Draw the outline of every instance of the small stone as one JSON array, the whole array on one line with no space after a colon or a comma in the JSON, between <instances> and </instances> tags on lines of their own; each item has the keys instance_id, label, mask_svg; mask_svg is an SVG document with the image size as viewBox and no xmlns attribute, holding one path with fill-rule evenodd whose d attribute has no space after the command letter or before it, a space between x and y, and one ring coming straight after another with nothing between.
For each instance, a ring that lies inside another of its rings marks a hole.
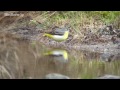
<instances>
[{"instance_id":1,"label":"small stone","mask_svg":"<svg viewBox=\"0 0 120 90\"><path fill-rule=\"evenodd\" d=\"M71 79L67 76L55 73L52 73L47 75L46 74L45 79Z\"/></svg>"},{"instance_id":2,"label":"small stone","mask_svg":"<svg viewBox=\"0 0 120 90\"><path fill-rule=\"evenodd\" d=\"M117 49L120 49L120 45L119 44Z\"/></svg>"},{"instance_id":3,"label":"small stone","mask_svg":"<svg viewBox=\"0 0 120 90\"><path fill-rule=\"evenodd\" d=\"M104 76L97 78L100 79L120 79L120 76L110 75L104 75Z\"/></svg>"}]
</instances>

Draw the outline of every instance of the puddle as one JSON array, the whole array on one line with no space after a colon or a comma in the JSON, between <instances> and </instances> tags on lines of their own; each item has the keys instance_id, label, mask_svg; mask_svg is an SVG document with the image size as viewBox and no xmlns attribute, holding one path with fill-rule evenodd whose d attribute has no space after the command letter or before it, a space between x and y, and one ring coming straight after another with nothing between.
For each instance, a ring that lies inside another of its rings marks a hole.
<instances>
[{"instance_id":1,"label":"puddle","mask_svg":"<svg viewBox=\"0 0 120 90\"><path fill-rule=\"evenodd\" d=\"M113 55L109 54L92 52L76 50L69 49L69 50L62 48L49 48L39 43L34 43L30 44L28 43L24 43L20 42L22 43L15 43L11 45L9 44L0 44L0 49L1 47L0 54L0 78L11 78L32 79L43 79L46 75L50 74L55 73L67 76L67 77L72 78L79 79L96 78L103 75L108 74L112 75L116 75L120 76L120 55Z\"/></svg>"}]
</instances>

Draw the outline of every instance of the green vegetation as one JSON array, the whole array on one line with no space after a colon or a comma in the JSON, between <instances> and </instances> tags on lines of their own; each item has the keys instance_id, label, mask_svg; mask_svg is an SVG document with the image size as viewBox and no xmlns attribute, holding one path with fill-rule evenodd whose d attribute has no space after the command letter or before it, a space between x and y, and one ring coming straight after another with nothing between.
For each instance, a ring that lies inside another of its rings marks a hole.
<instances>
[{"instance_id":1,"label":"green vegetation","mask_svg":"<svg viewBox=\"0 0 120 90\"><path fill-rule=\"evenodd\" d=\"M71 34L76 35L76 33L79 37L77 38L79 38L83 37L83 33L84 35L86 28L87 30L91 29L96 32L98 30L103 27L104 27L104 25L114 24L115 28L120 28L119 21L120 12L118 11L40 11L36 13L39 14L34 17L34 16L33 14L32 22L36 23L34 24L36 25L40 28L45 29L43 30L48 30L55 26L62 27L66 26L66 25L70 26L71 29L73 33ZM38 22L40 23L37 23Z\"/></svg>"},{"instance_id":2,"label":"green vegetation","mask_svg":"<svg viewBox=\"0 0 120 90\"><path fill-rule=\"evenodd\" d=\"M46 26L47 27L54 26L52 25L60 26L64 26L65 24L69 24L69 25L77 30L77 27L80 28L80 26L87 24L91 24L96 22L100 22L104 24L109 24L113 22L119 17L120 13L119 11L56 11L52 12L48 11L49 12L45 11L43 12L42 12L40 16L37 17L37 21L42 22L42 24ZM36 21L36 16L35 19ZM34 21L34 18L33 19Z\"/></svg>"}]
</instances>

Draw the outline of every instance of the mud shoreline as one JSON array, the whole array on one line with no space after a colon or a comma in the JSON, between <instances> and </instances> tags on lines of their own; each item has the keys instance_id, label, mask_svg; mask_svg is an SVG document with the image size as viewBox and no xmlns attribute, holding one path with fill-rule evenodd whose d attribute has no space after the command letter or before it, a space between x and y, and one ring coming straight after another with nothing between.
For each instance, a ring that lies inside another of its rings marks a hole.
<instances>
[{"instance_id":1,"label":"mud shoreline","mask_svg":"<svg viewBox=\"0 0 120 90\"><path fill-rule=\"evenodd\" d=\"M67 49L70 50L68 49L83 50L88 51L101 53L105 53L117 55L120 54L120 43L118 43L114 44L112 41L108 40L108 42L100 43L102 42L95 42L94 40L88 44L89 43L82 43L76 40L71 40L68 39L68 40L61 42L57 42L46 37L43 37L43 33L45 32L41 32L41 30L33 28L18 28L14 29L8 30L8 32L19 36L25 40L27 40L31 42L37 41L35 42L40 42L49 47L59 48L63 48L62 47ZM76 41L78 42L76 43L75 41Z\"/></svg>"}]
</instances>

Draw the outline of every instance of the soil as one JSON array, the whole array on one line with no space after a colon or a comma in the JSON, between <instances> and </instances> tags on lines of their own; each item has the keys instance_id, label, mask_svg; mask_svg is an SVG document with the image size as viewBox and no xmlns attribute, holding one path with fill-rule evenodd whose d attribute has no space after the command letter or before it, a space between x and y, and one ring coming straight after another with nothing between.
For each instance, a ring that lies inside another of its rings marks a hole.
<instances>
[{"instance_id":1,"label":"soil","mask_svg":"<svg viewBox=\"0 0 120 90\"><path fill-rule=\"evenodd\" d=\"M22 25L20 24L24 22L22 21L30 21L31 17L27 16L23 17L25 18L21 18L11 17L13 18L6 17L2 17L0 21L1 27L0 25L1 32L3 28L4 29L6 29L2 31L6 31L6 32L14 34L21 37L23 39L31 42L35 41L40 42L48 46L59 48L64 47L68 49L69 51L69 49L84 50L89 51L102 53L106 53L118 55L120 54L120 36L119 38L120 32L118 35L114 34L106 34L108 35L104 34L100 35L97 33L88 32L88 34L84 35L85 36L81 39L77 38L73 38L76 36L71 34L70 34L68 39L66 41L60 42L56 42L46 37L43 37L43 33L44 34L46 30L42 30L41 28L36 26L37 25L30 25L26 24ZM11 28L7 26L10 26L14 25L13 23L13 21L17 25ZM72 33L72 32L73 31L69 32ZM12 22L9 22L10 21Z\"/></svg>"}]
</instances>

